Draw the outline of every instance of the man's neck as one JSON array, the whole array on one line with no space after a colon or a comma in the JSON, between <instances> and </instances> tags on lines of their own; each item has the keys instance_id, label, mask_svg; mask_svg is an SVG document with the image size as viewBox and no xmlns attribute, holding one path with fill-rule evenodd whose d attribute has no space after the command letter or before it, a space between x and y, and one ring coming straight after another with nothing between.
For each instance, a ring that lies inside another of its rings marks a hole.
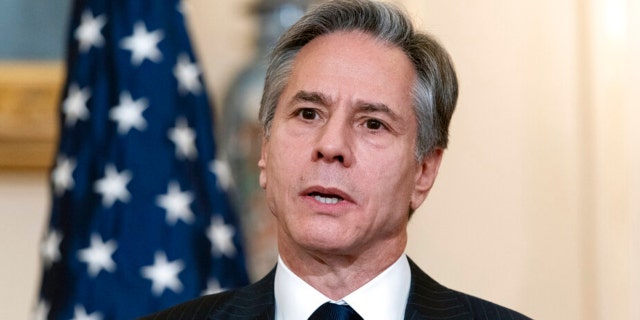
<instances>
[{"instance_id":1,"label":"man's neck","mask_svg":"<svg viewBox=\"0 0 640 320\"><path fill-rule=\"evenodd\" d=\"M386 269L392 264L403 254L407 238L394 240L399 243L381 245L379 250L372 248L357 255L327 253L305 250L299 247L288 246L285 242L279 241L280 256L292 272L323 294L333 300L337 301L361 287Z\"/></svg>"}]
</instances>

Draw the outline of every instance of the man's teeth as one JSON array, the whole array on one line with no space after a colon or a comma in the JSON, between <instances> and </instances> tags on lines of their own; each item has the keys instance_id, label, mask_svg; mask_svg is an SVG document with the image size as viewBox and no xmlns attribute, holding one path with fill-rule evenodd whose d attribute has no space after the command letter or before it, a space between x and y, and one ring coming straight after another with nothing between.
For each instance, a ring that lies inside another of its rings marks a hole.
<instances>
[{"instance_id":1,"label":"man's teeth","mask_svg":"<svg viewBox=\"0 0 640 320\"><path fill-rule=\"evenodd\" d=\"M326 204L337 204L340 200L340 198L336 197L324 197L319 195L315 195L314 198L315 199L320 202Z\"/></svg>"}]
</instances>

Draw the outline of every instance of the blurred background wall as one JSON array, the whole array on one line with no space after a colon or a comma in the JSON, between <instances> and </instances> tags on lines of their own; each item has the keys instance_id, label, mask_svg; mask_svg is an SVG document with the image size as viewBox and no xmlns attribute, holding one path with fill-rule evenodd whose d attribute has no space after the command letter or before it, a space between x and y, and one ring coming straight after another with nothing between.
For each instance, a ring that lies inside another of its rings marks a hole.
<instances>
[{"instance_id":1,"label":"blurred background wall","mask_svg":"<svg viewBox=\"0 0 640 320\"><path fill-rule=\"evenodd\" d=\"M401 0L419 26L435 35L450 52L457 67L460 83L460 100L451 126L451 141L434 190L411 221L408 253L435 279L448 286L506 305L537 319L640 319L640 208L640 62L640 2L632 0L529 0L525 1ZM8 167L0 169L0 251L2 255L0 278L0 319L27 319L35 299L40 276L38 249L49 211L48 170ZM210 89L220 113L233 77L253 58L258 24L247 8L254 0L190 0L191 31Z\"/></svg>"}]
</instances>

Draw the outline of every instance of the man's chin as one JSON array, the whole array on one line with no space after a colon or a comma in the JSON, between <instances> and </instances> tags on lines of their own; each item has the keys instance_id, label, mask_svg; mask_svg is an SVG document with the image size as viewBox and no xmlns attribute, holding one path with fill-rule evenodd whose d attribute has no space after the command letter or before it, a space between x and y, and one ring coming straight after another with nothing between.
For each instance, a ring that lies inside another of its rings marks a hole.
<instances>
[{"instance_id":1,"label":"man's chin","mask_svg":"<svg viewBox=\"0 0 640 320\"><path fill-rule=\"evenodd\" d=\"M341 237L328 234L315 235L306 234L304 238L297 242L301 248L313 255L338 256L350 256L359 251L360 246L352 242L352 240Z\"/></svg>"}]
</instances>

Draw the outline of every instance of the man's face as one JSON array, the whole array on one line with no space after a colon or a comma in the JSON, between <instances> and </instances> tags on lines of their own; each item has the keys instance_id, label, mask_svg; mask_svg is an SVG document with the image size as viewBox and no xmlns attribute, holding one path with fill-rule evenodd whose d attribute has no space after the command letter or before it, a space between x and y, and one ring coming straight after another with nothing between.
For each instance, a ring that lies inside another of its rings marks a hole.
<instances>
[{"instance_id":1,"label":"man's face","mask_svg":"<svg viewBox=\"0 0 640 320\"><path fill-rule=\"evenodd\" d=\"M416 76L411 62L401 50L358 32L338 32L319 37L304 46L295 59L290 79L279 100L269 136L263 143L260 182L266 193L269 208L278 220L278 234L280 250L301 249L306 251L345 255L359 255L365 252L381 254L383 250L404 250L409 211L418 207L423 201L435 178L441 155L439 151L418 164L414 155L417 133L417 124L412 106L412 89Z\"/></svg>"}]
</instances>

